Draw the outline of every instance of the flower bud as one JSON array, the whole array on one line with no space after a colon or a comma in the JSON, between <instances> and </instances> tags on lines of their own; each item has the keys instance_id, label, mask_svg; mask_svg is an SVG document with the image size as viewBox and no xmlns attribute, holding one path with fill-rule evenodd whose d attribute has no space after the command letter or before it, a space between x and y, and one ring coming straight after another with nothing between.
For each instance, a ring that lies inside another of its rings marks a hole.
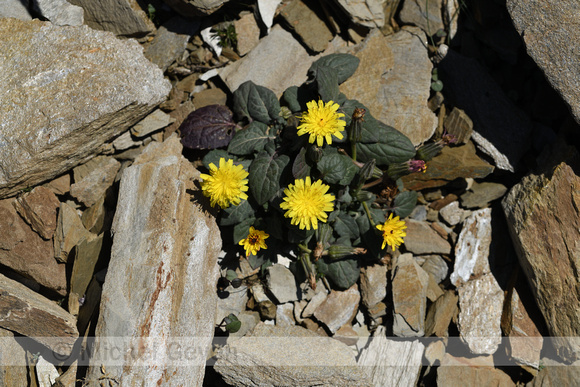
<instances>
[{"instance_id":1,"label":"flower bud","mask_svg":"<svg viewBox=\"0 0 580 387\"><path fill-rule=\"evenodd\" d=\"M315 145L311 144L307 147L307 154L311 161L312 161L316 163L322 158L322 149Z\"/></svg>"},{"instance_id":2,"label":"flower bud","mask_svg":"<svg viewBox=\"0 0 580 387\"><path fill-rule=\"evenodd\" d=\"M354 143L361 141L362 135L362 128L364 120L364 116L366 112L366 110L362 108L355 108L352 116L350 125L348 130L349 142Z\"/></svg>"},{"instance_id":3,"label":"flower bud","mask_svg":"<svg viewBox=\"0 0 580 387\"><path fill-rule=\"evenodd\" d=\"M443 143L439 142L424 144L417 150L416 155L417 159L425 161L429 161L439 153L443 147Z\"/></svg>"},{"instance_id":4,"label":"flower bud","mask_svg":"<svg viewBox=\"0 0 580 387\"><path fill-rule=\"evenodd\" d=\"M362 202L371 201L375 199L375 195L370 192L361 190L361 191L358 192L356 196L358 201L362 203Z\"/></svg>"},{"instance_id":5,"label":"flower bud","mask_svg":"<svg viewBox=\"0 0 580 387\"><path fill-rule=\"evenodd\" d=\"M360 172L361 177L363 181L363 182L373 177L373 175L375 171L376 163L376 159L372 159L366 163L361 167ZM381 174L382 176L382 171Z\"/></svg>"},{"instance_id":6,"label":"flower bud","mask_svg":"<svg viewBox=\"0 0 580 387\"><path fill-rule=\"evenodd\" d=\"M284 106L283 105L280 109L279 116L287 120L292 116L292 112L288 107Z\"/></svg>"},{"instance_id":7,"label":"flower bud","mask_svg":"<svg viewBox=\"0 0 580 387\"><path fill-rule=\"evenodd\" d=\"M367 250L363 248L356 248L339 244L333 244L328 249L328 254L331 259L339 259L351 255L365 254Z\"/></svg>"}]
</instances>

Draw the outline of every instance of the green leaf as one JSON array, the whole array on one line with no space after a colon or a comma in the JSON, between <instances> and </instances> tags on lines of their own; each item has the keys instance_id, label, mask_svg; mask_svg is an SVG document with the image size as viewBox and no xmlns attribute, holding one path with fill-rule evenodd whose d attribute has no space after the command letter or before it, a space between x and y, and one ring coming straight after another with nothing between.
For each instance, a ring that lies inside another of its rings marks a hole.
<instances>
[{"instance_id":1,"label":"green leaf","mask_svg":"<svg viewBox=\"0 0 580 387\"><path fill-rule=\"evenodd\" d=\"M288 234L288 242L292 244L305 243L315 234L315 229L305 230L307 229L300 230L298 226L290 226ZM288 221L289 226L291 221Z\"/></svg>"},{"instance_id":2,"label":"green leaf","mask_svg":"<svg viewBox=\"0 0 580 387\"><path fill-rule=\"evenodd\" d=\"M442 91L443 87L444 86L442 81L441 80L437 80L431 83L431 89L436 92L438 92Z\"/></svg>"},{"instance_id":3,"label":"green leaf","mask_svg":"<svg viewBox=\"0 0 580 387\"><path fill-rule=\"evenodd\" d=\"M226 271L226 277L230 282L238 277L237 273L233 270L232 271L231 269Z\"/></svg>"},{"instance_id":4,"label":"green leaf","mask_svg":"<svg viewBox=\"0 0 580 387\"><path fill-rule=\"evenodd\" d=\"M374 232L374 230L371 230L371 225L365 212L356 218L356 222L358 226L360 235L366 234L370 230ZM385 220L385 214L383 210L372 208L370 208L370 212L372 217L375 224L383 224Z\"/></svg>"},{"instance_id":5,"label":"green leaf","mask_svg":"<svg viewBox=\"0 0 580 387\"><path fill-rule=\"evenodd\" d=\"M240 329L242 324L234 314L229 314L224 320L226 324L225 329L230 333L236 333Z\"/></svg>"},{"instance_id":6,"label":"green leaf","mask_svg":"<svg viewBox=\"0 0 580 387\"><path fill-rule=\"evenodd\" d=\"M252 195L259 205L262 205L275 196L280 189L280 183L282 174L290 159L287 155L280 155L277 157L271 156L266 152L261 152L252 163L249 172L249 187Z\"/></svg>"},{"instance_id":7,"label":"green leaf","mask_svg":"<svg viewBox=\"0 0 580 387\"><path fill-rule=\"evenodd\" d=\"M253 121L245 128L238 131L230 142L228 148L228 152L235 155L251 155L253 152L262 150L267 142L275 139L275 136L269 135L268 132L268 126L261 122Z\"/></svg>"},{"instance_id":8,"label":"green leaf","mask_svg":"<svg viewBox=\"0 0 580 387\"><path fill-rule=\"evenodd\" d=\"M403 162L412 158L415 154L415 148L409 138L393 128L379 121L367 119L368 113L365 117L365 122L363 126L362 137L361 142L357 144L357 149L358 153L357 157L359 161L366 162L374 158L377 165L386 165Z\"/></svg>"},{"instance_id":9,"label":"green leaf","mask_svg":"<svg viewBox=\"0 0 580 387\"><path fill-rule=\"evenodd\" d=\"M305 177L310 175L311 168L307 161L306 154L306 148L302 147L300 151L296 157L292 166L292 174L295 179L304 179Z\"/></svg>"},{"instance_id":10,"label":"green leaf","mask_svg":"<svg viewBox=\"0 0 580 387\"><path fill-rule=\"evenodd\" d=\"M340 212L334 223L333 227L335 232L341 237L347 237L352 240L353 240L359 237L359 229L355 219L351 216L343 212Z\"/></svg>"},{"instance_id":11,"label":"green leaf","mask_svg":"<svg viewBox=\"0 0 580 387\"><path fill-rule=\"evenodd\" d=\"M317 164L317 168L321 174L324 181L333 184L348 185L354 177L358 169L352 162L348 156L337 154L328 154L323 156Z\"/></svg>"},{"instance_id":12,"label":"green leaf","mask_svg":"<svg viewBox=\"0 0 580 387\"><path fill-rule=\"evenodd\" d=\"M339 94L340 93L337 75L337 72L333 69L329 67L324 66L318 68L315 78L317 82L319 95L324 102L335 101Z\"/></svg>"},{"instance_id":13,"label":"green leaf","mask_svg":"<svg viewBox=\"0 0 580 387\"><path fill-rule=\"evenodd\" d=\"M404 218L410 215L416 205L418 196L417 192L413 191L406 191L400 193L395 197L394 202L394 210L395 214L399 216L400 218Z\"/></svg>"},{"instance_id":14,"label":"green leaf","mask_svg":"<svg viewBox=\"0 0 580 387\"><path fill-rule=\"evenodd\" d=\"M280 104L274 92L262 86L256 85L251 81L246 81L238 87L238 88L233 94L233 98L234 112L241 118L247 118L251 121L256 120L266 124L273 120L277 119L280 111Z\"/></svg>"},{"instance_id":15,"label":"green leaf","mask_svg":"<svg viewBox=\"0 0 580 387\"><path fill-rule=\"evenodd\" d=\"M239 223L234 226L233 230L233 234L234 244L238 245L239 241L246 238L248 236L250 225L251 227L254 223L256 219L252 216L243 220Z\"/></svg>"},{"instance_id":16,"label":"green leaf","mask_svg":"<svg viewBox=\"0 0 580 387\"><path fill-rule=\"evenodd\" d=\"M347 79L354 74L360 62L358 58L349 54L330 54L319 59L312 64L308 72L312 77L317 78L317 74L320 68L325 67L330 67L337 75L338 84L342 83Z\"/></svg>"},{"instance_id":17,"label":"green leaf","mask_svg":"<svg viewBox=\"0 0 580 387\"><path fill-rule=\"evenodd\" d=\"M330 260L325 257L323 259L319 259L316 263L318 272L324 274L329 279L330 279L335 286L340 289L348 289L356 282L360 276L360 270L357 258L348 258L337 260Z\"/></svg>"},{"instance_id":18,"label":"green leaf","mask_svg":"<svg viewBox=\"0 0 580 387\"><path fill-rule=\"evenodd\" d=\"M291 86L285 90L282 96L283 100L293 113L294 112L299 112L303 109L302 108L298 99L298 87L296 86Z\"/></svg>"},{"instance_id":19,"label":"green leaf","mask_svg":"<svg viewBox=\"0 0 580 387\"><path fill-rule=\"evenodd\" d=\"M236 224L241 222L244 220L254 216L254 210L251 206L247 200L243 200L240 204L236 206L232 205L227 208L223 210L222 215L220 221L220 226L228 226Z\"/></svg>"},{"instance_id":20,"label":"green leaf","mask_svg":"<svg viewBox=\"0 0 580 387\"><path fill-rule=\"evenodd\" d=\"M371 225L366 215L361 215L356 220L359 227L361 238L363 245L367 250L370 255L376 258L380 258L382 254L381 248L382 244L382 237L379 230L375 228L371 228ZM385 220L385 214L383 210L377 209L370 209L371 215L376 225L383 224Z\"/></svg>"}]
</instances>

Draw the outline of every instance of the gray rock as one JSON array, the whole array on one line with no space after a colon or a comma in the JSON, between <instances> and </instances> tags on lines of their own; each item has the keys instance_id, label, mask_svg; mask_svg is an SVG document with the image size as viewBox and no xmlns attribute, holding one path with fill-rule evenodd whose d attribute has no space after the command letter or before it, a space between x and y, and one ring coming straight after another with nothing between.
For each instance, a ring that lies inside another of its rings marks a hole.
<instances>
[{"instance_id":1,"label":"gray rock","mask_svg":"<svg viewBox=\"0 0 580 387\"><path fill-rule=\"evenodd\" d=\"M580 258L578 246L580 239L580 197L578 193L580 179L569 164L561 163L544 174L531 174L523 178L521 182L514 186L502 202L511 237L522 268L545 320L550 335L557 337L552 341L562 359L573 361L580 357L580 351L577 344L570 342L565 338L580 336L580 296L577 291L580 280L577 274L577 269L580 265Z\"/></svg>"},{"instance_id":2,"label":"gray rock","mask_svg":"<svg viewBox=\"0 0 580 387\"><path fill-rule=\"evenodd\" d=\"M70 191L70 173L66 173L61 176L43 185L57 195L64 195Z\"/></svg>"},{"instance_id":3,"label":"gray rock","mask_svg":"<svg viewBox=\"0 0 580 387\"><path fill-rule=\"evenodd\" d=\"M286 4L282 4L279 13L284 18L287 24L299 37L302 42L312 51L316 53L324 51L328 47L328 43L333 39L333 34L324 21L320 19L315 11L316 3L307 5L301 0L294 0Z\"/></svg>"},{"instance_id":4,"label":"gray rock","mask_svg":"<svg viewBox=\"0 0 580 387\"><path fill-rule=\"evenodd\" d=\"M116 138L112 143L113 147L116 151L121 151L125 150L142 145L144 141L137 140L132 136L130 131L126 131L121 135Z\"/></svg>"},{"instance_id":5,"label":"gray rock","mask_svg":"<svg viewBox=\"0 0 580 387\"><path fill-rule=\"evenodd\" d=\"M260 314L255 311L247 311L245 310L235 315L242 324L238 331L234 333L230 333L228 337L228 343L233 338L237 339L238 338L245 336L248 332L252 331L257 324L260 323Z\"/></svg>"},{"instance_id":6,"label":"gray rock","mask_svg":"<svg viewBox=\"0 0 580 387\"><path fill-rule=\"evenodd\" d=\"M131 134L139 138L144 137L150 134L167 126L175 121L172 117L157 108L156 110L131 128Z\"/></svg>"},{"instance_id":7,"label":"gray rock","mask_svg":"<svg viewBox=\"0 0 580 387\"><path fill-rule=\"evenodd\" d=\"M316 57L311 57L298 41L293 37L291 33L286 31L279 26L274 26L268 36L264 37L254 49L242 59L230 64L220 71L219 75L231 91L235 91L243 82L250 80L259 85L267 87L279 97L288 87L300 85L307 80L307 71ZM284 50L279 49L284 46Z\"/></svg>"},{"instance_id":8,"label":"gray rock","mask_svg":"<svg viewBox=\"0 0 580 387\"><path fill-rule=\"evenodd\" d=\"M360 65L353 76L340 85L340 89L348 98L357 99L367 107L375 118L393 127L409 137L414 145L422 143L432 137L437 125L437 117L427 106L430 90L432 64L428 57L426 37L418 27L405 27L394 35L385 36L378 30L373 30L361 44L354 47L351 53L360 58Z\"/></svg>"},{"instance_id":9,"label":"gray rock","mask_svg":"<svg viewBox=\"0 0 580 387\"><path fill-rule=\"evenodd\" d=\"M448 272L448 266L445 260L441 256L437 255L430 255L426 256L422 256L424 262L420 264L425 271L433 276L437 283L441 283L447 276Z\"/></svg>"},{"instance_id":10,"label":"gray rock","mask_svg":"<svg viewBox=\"0 0 580 387\"><path fill-rule=\"evenodd\" d=\"M218 325L222 322L224 318L231 314L238 316L243 312L249 299L248 294L247 287L243 285L235 290L230 284L225 290L227 297L218 297L217 304L217 310L215 318L215 324Z\"/></svg>"},{"instance_id":11,"label":"gray rock","mask_svg":"<svg viewBox=\"0 0 580 387\"><path fill-rule=\"evenodd\" d=\"M28 10L30 0L6 0L2 2L2 7L0 7L0 18L16 18L22 20L33 20Z\"/></svg>"},{"instance_id":12,"label":"gray rock","mask_svg":"<svg viewBox=\"0 0 580 387\"><path fill-rule=\"evenodd\" d=\"M102 0L98 2L90 0L66 0L70 3L84 8L84 18L87 25L93 29L98 30L110 31L117 35L129 37L141 37L155 31L155 26L142 9L137 0Z\"/></svg>"},{"instance_id":13,"label":"gray rock","mask_svg":"<svg viewBox=\"0 0 580 387\"><path fill-rule=\"evenodd\" d=\"M501 321L504 298L504 294L493 274L489 273L471 280L464 284L458 289L459 301L459 310L458 326L461 339L466 343L472 353L477 354L492 354L496 352L502 340Z\"/></svg>"},{"instance_id":14,"label":"gray rock","mask_svg":"<svg viewBox=\"0 0 580 387\"><path fill-rule=\"evenodd\" d=\"M403 337L424 336L424 326L426 310L426 300L429 276L414 260L412 254L402 254L393 262L392 275L393 314L394 320L393 331L394 335Z\"/></svg>"},{"instance_id":15,"label":"gray rock","mask_svg":"<svg viewBox=\"0 0 580 387\"><path fill-rule=\"evenodd\" d=\"M258 44L260 36L260 30L253 13L246 13L238 19L234 21L235 29L238 36L237 46L237 50L240 56L243 56L247 54Z\"/></svg>"},{"instance_id":16,"label":"gray rock","mask_svg":"<svg viewBox=\"0 0 580 387\"><path fill-rule=\"evenodd\" d=\"M361 293L363 304L368 308L372 308L380 302L384 300L387 294L387 266L377 264L365 268L361 268L360 284L361 288Z\"/></svg>"},{"instance_id":17,"label":"gray rock","mask_svg":"<svg viewBox=\"0 0 580 387\"><path fill-rule=\"evenodd\" d=\"M387 0L337 0L337 2L342 9L348 14L353 22L359 25L371 28L375 28L376 27L381 28L385 23L384 7Z\"/></svg>"},{"instance_id":18,"label":"gray rock","mask_svg":"<svg viewBox=\"0 0 580 387\"><path fill-rule=\"evenodd\" d=\"M469 208L482 208L487 206L492 201L500 198L507 192L507 188L502 184L490 182L486 182L478 183L474 182L469 191L461 195L461 202L464 207Z\"/></svg>"},{"instance_id":19,"label":"gray rock","mask_svg":"<svg viewBox=\"0 0 580 387\"><path fill-rule=\"evenodd\" d=\"M41 15L54 24L62 26L68 25L69 26L81 26L84 22L84 13L83 8L76 6L65 0L32 0L32 4L33 10Z\"/></svg>"},{"instance_id":20,"label":"gray rock","mask_svg":"<svg viewBox=\"0 0 580 387\"><path fill-rule=\"evenodd\" d=\"M87 27L61 27L39 21L25 22L14 19L0 19L0 66L3 70L0 74L0 115L6 117L0 129L0 197L14 195L22 189L53 178L88 160L101 151L105 143L137 122L165 98L170 89L170 83L163 78L161 71L144 58L139 44L131 40L120 41L111 34L93 30Z\"/></svg>"},{"instance_id":21,"label":"gray rock","mask_svg":"<svg viewBox=\"0 0 580 387\"><path fill-rule=\"evenodd\" d=\"M60 206L60 202L52 191L45 187L41 186L37 186L30 192L19 196L13 204L20 215L41 237L47 240L52 238L56 229L57 221L57 210Z\"/></svg>"},{"instance_id":22,"label":"gray rock","mask_svg":"<svg viewBox=\"0 0 580 387\"><path fill-rule=\"evenodd\" d=\"M325 288L325 291L318 291L308 302L308 303L301 312L300 315L303 318L311 317L319 306L322 305L327 298L328 297L328 293Z\"/></svg>"},{"instance_id":23,"label":"gray rock","mask_svg":"<svg viewBox=\"0 0 580 387\"><path fill-rule=\"evenodd\" d=\"M417 385L422 365L422 359L425 348L423 344L419 341L399 341L391 340L386 337L384 326L380 326L373 335L369 345L361 351L358 361L359 365L372 380L373 386L412 386Z\"/></svg>"},{"instance_id":24,"label":"gray rock","mask_svg":"<svg viewBox=\"0 0 580 387\"><path fill-rule=\"evenodd\" d=\"M180 14L187 17L200 16L210 15L219 9L224 4L230 0L165 0L163 1Z\"/></svg>"},{"instance_id":25,"label":"gray rock","mask_svg":"<svg viewBox=\"0 0 580 387\"><path fill-rule=\"evenodd\" d=\"M279 264L275 264L266 268L266 277L268 288L279 303L285 303L298 300L298 293L296 283L294 276L290 270L284 266Z\"/></svg>"},{"instance_id":26,"label":"gray rock","mask_svg":"<svg viewBox=\"0 0 580 387\"><path fill-rule=\"evenodd\" d=\"M181 58L186 48L188 42L192 35L198 32L200 25L199 20L188 20L178 17L174 17L159 28L155 37L149 46L145 49L145 57L160 67L164 71L175 61Z\"/></svg>"},{"instance_id":27,"label":"gray rock","mask_svg":"<svg viewBox=\"0 0 580 387\"><path fill-rule=\"evenodd\" d=\"M459 207L459 201L453 201L453 202L445 206L439 210L439 213L444 220L451 226L454 226L461 222L465 211Z\"/></svg>"},{"instance_id":28,"label":"gray rock","mask_svg":"<svg viewBox=\"0 0 580 387\"><path fill-rule=\"evenodd\" d=\"M36 375L38 382L38 387L49 387L53 386L59 376L59 372L53 364L49 362L41 355L38 360L35 366Z\"/></svg>"},{"instance_id":29,"label":"gray rock","mask_svg":"<svg viewBox=\"0 0 580 387\"><path fill-rule=\"evenodd\" d=\"M206 358L212 342L217 301L216 284L219 274L217 258L221 248L220 233L214 220L191 198L196 196L197 188L193 180L199 178L199 172L183 157L179 138L174 136L163 143L151 143L129 168L125 169L120 182L119 195L112 231L113 239L111 258L103 288L99 318L96 328L96 341L93 353L95 359L105 359L111 348L122 344L139 350L135 356L125 358L122 365L106 366L106 371L122 385L201 385L204 375ZM187 367L179 367L175 359L177 348L194 352L197 356L186 358L184 354L179 360L186 361ZM88 379L101 377L101 364L94 362L88 373ZM145 362L156 367L140 367Z\"/></svg>"},{"instance_id":30,"label":"gray rock","mask_svg":"<svg viewBox=\"0 0 580 387\"><path fill-rule=\"evenodd\" d=\"M78 243L82 239L91 239L91 234L84 226L81 219L75 209L66 203L61 203L58 213L57 226L54 237L54 257L61 262L67 262L71 251Z\"/></svg>"},{"instance_id":31,"label":"gray rock","mask_svg":"<svg viewBox=\"0 0 580 387\"><path fill-rule=\"evenodd\" d=\"M405 247L408 251L418 255L423 254L450 254L451 250L451 245L444 239L432 228L428 222L421 222L410 219L406 221L407 228L406 231L407 236L404 239L404 243Z\"/></svg>"},{"instance_id":32,"label":"gray rock","mask_svg":"<svg viewBox=\"0 0 580 387\"><path fill-rule=\"evenodd\" d=\"M284 304L277 305L276 312L276 325L286 325L284 326L292 325L296 325L296 323L293 316L294 312L294 303L286 303Z\"/></svg>"},{"instance_id":33,"label":"gray rock","mask_svg":"<svg viewBox=\"0 0 580 387\"><path fill-rule=\"evenodd\" d=\"M55 355L69 356L78 337L78 332L76 326L76 319L54 302L29 289L25 286L0 274L0 289L2 293L0 300L0 327L16 332L42 344L54 351Z\"/></svg>"},{"instance_id":34,"label":"gray rock","mask_svg":"<svg viewBox=\"0 0 580 387\"><path fill-rule=\"evenodd\" d=\"M10 268L19 274L36 282L41 285L53 290L61 295L65 295L67 286L65 269L65 265L58 263L54 258L54 253L52 241L44 239L35 232L31 228L18 214L14 205L15 199L0 200L0 264Z\"/></svg>"},{"instance_id":35,"label":"gray rock","mask_svg":"<svg viewBox=\"0 0 580 387\"><path fill-rule=\"evenodd\" d=\"M549 82L559 93L568 104L577 122L580 122L580 78L574 75L579 73L580 65L575 61L570 61L570 52L576 52L579 48L578 44L580 37L579 21L575 16L580 10L580 5L575 0L523 1L507 0L507 7L515 27L525 43L527 52L541 69Z\"/></svg>"},{"instance_id":36,"label":"gray rock","mask_svg":"<svg viewBox=\"0 0 580 387\"><path fill-rule=\"evenodd\" d=\"M455 248L455 257L454 270L450 277L451 283L458 287L467 282L473 277L477 277L490 272L489 254L492 237L491 219L492 211L489 207L475 212L465 220Z\"/></svg>"},{"instance_id":37,"label":"gray rock","mask_svg":"<svg viewBox=\"0 0 580 387\"><path fill-rule=\"evenodd\" d=\"M342 342L328 337L323 337L300 326L270 326L260 323L255 328L253 332L227 345L218 352L215 370L222 375L226 383L235 386L311 386L315 385L338 386L372 386L362 367L358 367L352 350Z\"/></svg>"},{"instance_id":38,"label":"gray rock","mask_svg":"<svg viewBox=\"0 0 580 387\"><path fill-rule=\"evenodd\" d=\"M524 153L528 150L531 144L530 137L532 126L530 119L518 109L481 65L475 60L463 56L450 49L445 57L439 64L439 75L443 82L449 99L458 107L464 110L473 121L474 127L471 138L477 145L480 150L491 157L498 168L514 172L516 167ZM465 87L465 85L472 85L472 87Z\"/></svg>"},{"instance_id":39,"label":"gray rock","mask_svg":"<svg viewBox=\"0 0 580 387\"><path fill-rule=\"evenodd\" d=\"M360 294L357 285L355 284L345 291L340 291L332 290L331 292L321 305L318 307L314 313L314 317L321 322L334 334L339 328L353 320L358 310L360 299Z\"/></svg>"},{"instance_id":40,"label":"gray rock","mask_svg":"<svg viewBox=\"0 0 580 387\"><path fill-rule=\"evenodd\" d=\"M428 36L433 36L439 29L444 30L445 28L442 18L442 0L405 0L402 8L399 14L399 17L404 24L413 24L421 28Z\"/></svg>"},{"instance_id":41,"label":"gray rock","mask_svg":"<svg viewBox=\"0 0 580 387\"><path fill-rule=\"evenodd\" d=\"M425 205L417 205L413 210L409 216L410 219L413 219L419 221L423 221L427 220L427 206Z\"/></svg>"},{"instance_id":42,"label":"gray rock","mask_svg":"<svg viewBox=\"0 0 580 387\"><path fill-rule=\"evenodd\" d=\"M0 361L4 364L1 369L0 376L0 385L5 386L28 386L28 374L26 351L15 338L12 331L0 328Z\"/></svg>"},{"instance_id":43,"label":"gray rock","mask_svg":"<svg viewBox=\"0 0 580 387\"><path fill-rule=\"evenodd\" d=\"M87 163L77 167L73 170L75 183L71 185L70 194L88 208L93 205L100 199L105 196L106 191L113 183L122 164L114 158L109 156L98 156ZM82 172L76 172L80 170L85 170Z\"/></svg>"}]
</instances>

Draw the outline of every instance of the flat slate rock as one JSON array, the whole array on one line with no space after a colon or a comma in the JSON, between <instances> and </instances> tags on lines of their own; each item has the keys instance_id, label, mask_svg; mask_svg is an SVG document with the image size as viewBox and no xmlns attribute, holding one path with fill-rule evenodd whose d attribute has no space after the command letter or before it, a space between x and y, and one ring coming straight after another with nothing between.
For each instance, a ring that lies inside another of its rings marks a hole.
<instances>
[{"instance_id":1,"label":"flat slate rock","mask_svg":"<svg viewBox=\"0 0 580 387\"><path fill-rule=\"evenodd\" d=\"M571 60L571 53L576 53L580 48L580 21L577 16L580 11L580 3L575 0L507 0L506 4L514 25L525 43L527 52L540 68L549 82L559 93L568 104L577 122L580 122L580 74L580 63L576 60Z\"/></svg>"},{"instance_id":2,"label":"flat slate rock","mask_svg":"<svg viewBox=\"0 0 580 387\"><path fill-rule=\"evenodd\" d=\"M170 91L170 82L164 79L161 71L144 57L141 46L134 40L119 40L112 33L93 30L86 26L76 27L60 27L48 22L35 21L27 22L14 19L0 19L0 116L4 117L0 130L0 198L17 194L20 190L53 178L88 160L101 151L104 144L137 122L162 101Z\"/></svg>"}]
</instances>

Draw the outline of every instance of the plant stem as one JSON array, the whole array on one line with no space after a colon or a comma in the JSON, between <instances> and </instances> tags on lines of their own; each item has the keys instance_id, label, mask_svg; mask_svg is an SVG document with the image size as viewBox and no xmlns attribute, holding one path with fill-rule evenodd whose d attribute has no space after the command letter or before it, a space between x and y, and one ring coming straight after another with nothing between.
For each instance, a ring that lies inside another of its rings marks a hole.
<instances>
[{"instance_id":1,"label":"plant stem","mask_svg":"<svg viewBox=\"0 0 580 387\"><path fill-rule=\"evenodd\" d=\"M370 211L366 202L362 202L363 207L371 225L371 228L374 229L376 228L376 225L371 215Z\"/></svg>"},{"instance_id":2,"label":"plant stem","mask_svg":"<svg viewBox=\"0 0 580 387\"><path fill-rule=\"evenodd\" d=\"M303 252L308 254L312 253L312 250L308 249L305 245L301 244L298 244L299 249Z\"/></svg>"},{"instance_id":3,"label":"plant stem","mask_svg":"<svg viewBox=\"0 0 580 387\"><path fill-rule=\"evenodd\" d=\"M355 161L357 161L357 151L356 142L351 142L351 158Z\"/></svg>"}]
</instances>

